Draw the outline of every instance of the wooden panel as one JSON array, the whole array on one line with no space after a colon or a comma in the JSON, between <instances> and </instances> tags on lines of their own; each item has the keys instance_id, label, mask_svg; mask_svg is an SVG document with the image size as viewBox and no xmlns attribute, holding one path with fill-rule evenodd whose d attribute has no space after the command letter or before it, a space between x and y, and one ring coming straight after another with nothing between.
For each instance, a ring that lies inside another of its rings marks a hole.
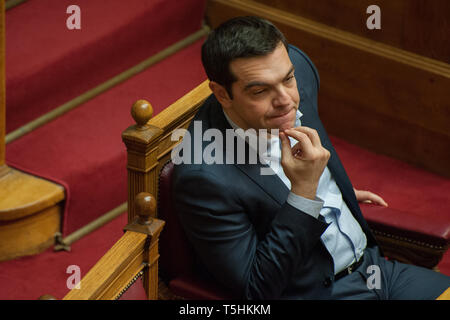
<instances>
[{"instance_id":1,"label":"wooden panel","mask_svg":"<svg viewBox=\"0 0 450 320\"><path fill-rule=\"evenodd\" d=\"M425 56L450 63L450 1L446 0L362 0L254 0L258 2L267 5L340 29L374 40ZM381 12L381 30L370 30L365 26L368 15L366 11L367 7L372 4L380 6Z\"/></svg>"},{"instance_id":2,"label":"wooden panel","mask_svg":"<svg viewBox=\"0 0 450 320\"><path fill-rule=\"evenodd\" d=\"M126 232L116 243L96 264L83 278L80 283L81 290L73 289L64 297L64 300L82 300L105 299L114 299L115 297L143 267L145 247L147 236L146 234L131 232Z\"/></svg>"},{"instance_id":3,"label":"wooden panel","mask_svg":"<svg viewBox=\"0 0 450 320\"><path fill-rule=\"evenodd\" d=\"M27 255L33 255L38 254L53 245L55 233L60 229L61 206L56 205L21 219L5 221L0 221L0 261L8 260Z\"/></svg>"},{"instance_id":4,"label":"wooden panel","mask_svg":"<svg viewBox=\"0 0 450 320\"><path fill-rule=\"evenodd\" d=\"M259 15L275 23L285 34L289 41L307 53L315 64L321 77L321 87L319 95L319 108L322 119L329 133L376 152L392 156L445 176L450 177L448 165L450 157L450 132L448 124L450 120L450 102L448 98L448 88L450 88L450 68L448 64L420 56L311 21L298 16L250 1L222 0L209 1L207 15L212 28L230 17L241 15Z\"/></svg>"}]
</instances>

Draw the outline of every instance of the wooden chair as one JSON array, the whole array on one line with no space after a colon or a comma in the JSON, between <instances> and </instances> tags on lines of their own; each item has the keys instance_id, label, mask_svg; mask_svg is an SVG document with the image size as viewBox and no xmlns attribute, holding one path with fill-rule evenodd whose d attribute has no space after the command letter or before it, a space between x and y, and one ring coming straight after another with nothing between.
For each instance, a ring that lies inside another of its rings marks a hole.
<instances>
[{"instance_id":1,"label":"wooden chair","mask_svg":"<svg viewBox=\"0 0 450 320\"><path fill-rule=\"evenodd\" d=\"M64 299L113 299L118 297L138 275L143 274L144 284L148 299L157 299L159 275L165 280L159 284L168 286L171 294L159 298L180 299L220 299L229 298L230 294L213 281L204 279L197 273L192 251L177 220L177 214L172 210L170 195L172 165L169 160L172 148L179 142L171 140L171 133L178 128L186 128L202 103L211 93L206 81L197 87L153 118L151 104L140 99L132 106L132 114L136 123L125 130L122 136L128 152L128 224L124 235L86 275L81 281L81 290L72 290ZM389 208L374 208L362 206L363 211L378 210L378 219L367 219L386 255L401 261L421 265L431 257L441 257L447 246L434 247L434 242L441 241L440 235L429 234L430 228L420 228L420 224L429 224L433 222L417 219L403 227L390 218ZM166 221L161 238L161 270L158 274L158 236ZM149 194L158 196L157 204ZM438 260L434 259L429 267L433 267Z\"/></svg>"},{"instance_id":2,"label":"wooden chair","mask_svg":"<svg viewBox=\"0 0 450 320\"><path fill-rule=\"evenodd\" d=\"M136 124L131 126L124 131L122 136L128 152L128 225L124 228L125 233L116 243L95 265L82 279L80 283L80 289L73 289L65 296L63 300L96 300L119 299L126 295L128 291L141 277L147 299L158 299L159 278L158 273L158 262L159 254L158 249L159 235L165 223L161 220L156 218L157 214L156 200L152 195L158 195L158 182L159 172L163 166L170 158L171 149L179 142L170 140L172 131L178 128L186 128L204 99L211 93L206 81L156 116L151 119L153 111L151 106L147 101L139 100L133 106L131 112ZM169 299L175 297L166 291L162 298ZM55 299L50 295L43 295L41 299Z\"/></svg>"},{"instance_id":3,"label":"wooden chair","mask_svg":"<svg viewBox=\"0 0 450 320\"><path fill-rule=\"evenodd\" d=\"M124 228L125 233L115 244L96 264L85 276L81 281L79 285L80 289L72 289L64 298L64 300L118 300L140 277L142 280L146 297L153 300L158 299L158 241L159 235L164 225L163 221L152 217L155 213L156 205L156 201L154 197L144 192L137 195L135 203L135 207L138 213L137 217Z\"/></svg>"}]
</instances>

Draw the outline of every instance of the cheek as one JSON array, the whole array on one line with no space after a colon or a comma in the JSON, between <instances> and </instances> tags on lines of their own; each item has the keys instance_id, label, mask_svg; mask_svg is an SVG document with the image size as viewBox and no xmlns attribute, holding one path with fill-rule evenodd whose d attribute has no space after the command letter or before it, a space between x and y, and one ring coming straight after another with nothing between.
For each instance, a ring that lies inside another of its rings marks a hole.
<instances>
[{"instance_id":1,"label":"cheek","mask_svg":"<svg viewBox=\"0 0 450 320\"><path fill-rule=\"evenodd\" d=\"M254 119L259 118L266 114L268 112L270 104L263 100L252 103L248 106L247 111L248 116L249 116Z\"/></svg>"},{"instance_id":2,"label":"cheek","mask_svg":"<svg viewBox=\"0 0 450 320\"><path fill-rule=\"evenodd\" d=\"M292 90L291 95L291 99L298 104L300 102L300 98L299 93L297 89L297 87L296 87Z\"/></svg>"},{"instance_id":3,"label":"cheek","mask_svg":"<svg viewBox=\"0 0 450 320\"><path fill-rule=\"evenodd\" d=\"M295 80L295 82L291 88L290 89L290 94L293 101L297 102L297 105L300 101L299 91L297 86L297 82Z\"/></svg>"}]
</instances>

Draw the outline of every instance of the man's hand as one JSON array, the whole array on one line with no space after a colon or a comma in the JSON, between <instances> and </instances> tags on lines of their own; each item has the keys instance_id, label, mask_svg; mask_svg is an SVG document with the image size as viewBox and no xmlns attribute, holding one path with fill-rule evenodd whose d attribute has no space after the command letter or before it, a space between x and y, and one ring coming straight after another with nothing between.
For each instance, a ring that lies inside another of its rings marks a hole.
<instances>
[{"instance_id":1,"label":"man's hand","mask_svg":"<svg viewBox=\"0 0 450 320\"><path fill-rule=\"evenodd\" d=\"M354 188L354 191L356 195L358 202L371 203L387 207L388 205L381 197L369 191L359 190L358 190Z\"/></svg>"},{"instance_id":2,"label":"man's hand","mask_svg":"<svg viewBox=\"0 0 450 320\"><path fill-rule=\"evenodd\" d=\"M281 164L285 173L291 184L291 191L296 194L312 200L315 199L318 183L323 171L326 166L330 156L330 152L323 147L318 134L316 130L306 127L301 126L295 128L284 130L284 132L280 132L280 137L282 145L282 153ZM291 148L288 136L289 136L299 141Z\"/></svg>"}]
</instances>

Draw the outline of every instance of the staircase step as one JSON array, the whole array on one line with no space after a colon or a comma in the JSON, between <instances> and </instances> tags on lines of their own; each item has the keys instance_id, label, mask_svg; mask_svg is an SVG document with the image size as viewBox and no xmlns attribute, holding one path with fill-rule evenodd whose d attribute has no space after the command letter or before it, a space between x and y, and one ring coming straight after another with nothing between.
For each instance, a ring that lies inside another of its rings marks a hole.
<instances>
[{"instance_id":1,"label":"staircase step","mask_svg":"<svg viewBox=\"0 0 450 320\"><path fill-rule=\"evenodd\" d=\"M200 55L202 39L135 76L42 127L6 146L6 161L8 165L23 171L37 173L42 177L60 184L66 186L66 201L62 227L63 236L67 235L112 209L127 201L127 190L126 151L121 139L121 132L135 122L130 115L131 106L136 100L145 99L152 103L155 115L206 79L201 63Z\"/></svg>"},{"instance_id":2,"label":"staircase step","mask_svg":"<svg viewBox=\"0 0 450 320\"><path fill-rule=\"evenodd\" d=\"M19 258L15 260L0 262L0 300L35 300L45 294L50 294L54 296L58 299L62 299L69 291L67 284L67 280L74 273L67 273L68 267L72 265L79 266L82 278L94 265L114 244L123 234L123 229L127 222L127 213L125 212L107 224L73 244L70 252L62 251L56 252L51 248L38 255Z\"/></svg>"},{"instance_id":3,"label":"staircase step","mask_svg":"<svg viewBox=\"0 0 450 320\"><path fill-rule=\"evenodd\" d=\"M69 30L66 26L66 19L71 15L65 12L74 1L66 0L30 0L6 12L6 102L6 133L10 132L72 99L112 77L137 64L143 60L200 29L206 0L189 0L177 1L155 0L136 1L110 0L106 2L102 0L81 0L77 1L81 14L81 30Z\"/></svg>"}]
</instances>

